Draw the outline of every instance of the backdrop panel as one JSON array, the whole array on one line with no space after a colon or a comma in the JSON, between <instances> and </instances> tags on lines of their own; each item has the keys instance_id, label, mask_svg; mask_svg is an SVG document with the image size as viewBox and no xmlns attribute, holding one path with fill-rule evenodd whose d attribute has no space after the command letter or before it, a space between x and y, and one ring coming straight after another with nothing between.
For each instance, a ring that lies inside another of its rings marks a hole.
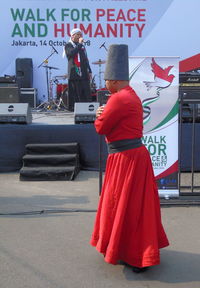
<instances>
[{"instance_id":1,"label":"backdrop panel","mask_svg":"<svg viewBox=\"0 0 200 288\"><path fill-rule=\"evenodd\" d=\"M143 108L143 120L144 130L143 143L147 148L149 150L154 170L154 173L158 182L159 194L165 197L176 197L179 195L178 186L178 104L179 66L179 57L130 57L130 81L131 85L135 90L137 94L141 99Z\"/></svg>"},{"instance_id":2,"label":"backdrop panel","mask_svg":"<svg viewBox=\"0 0 200 288\"><path fill-rule=\"evenodd\" d=\"M18 58L33 58L33 87L38 89L38 100L43 102L47 98L46 75L44 67L37 68L52 52L53 54L49 61L49 65L58 68L58 70L52 70L52 77L63 75L67 73L67 59L62 57L64 44L69 40L70 30L76 26L81 28L84 32L84 37L87 42L87 52L95 80L98 88L100 83L104 86L103 74L99 73L99 65L93 65L92 63L99 60L106 60L107 52L106 50L110 44L128 44L129 48L129 55L134 56L149 56L153 55L160 56L180 56L180 60L199 53L200 42L198 24L200 5L200 1L196 0L167 0L163 1L157 0L140 1L132 0L127 1L113 0L57 0L55 6L55 1L37 0L12 0L6 1L0 10L0 27L4 27L0 32L1 39L3 39L0 44L0 76L6 74L11 75L15 75L15 60ZM185 15L190 15L189 21L185 22ZM101 73L105 68L104 63L101 67ZM52 47L52 46L57 50L58 55Z\"/></svg>"}]
</instances>

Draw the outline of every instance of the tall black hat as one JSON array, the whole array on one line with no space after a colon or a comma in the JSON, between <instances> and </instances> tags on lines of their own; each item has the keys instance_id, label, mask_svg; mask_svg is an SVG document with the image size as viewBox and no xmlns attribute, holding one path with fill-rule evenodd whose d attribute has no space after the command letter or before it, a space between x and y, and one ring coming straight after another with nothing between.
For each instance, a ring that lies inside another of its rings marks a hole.
<instances>
[{"instance_id":1,"label":"tall black hat","mask_svg":"<svg viewBox=\"0 0 200 288\"><path fill-rule=\"evenodd\" d=\"M104 75L104 80L129 80L129 71L128 52L128 45L122 44L116 45L118 44L112 44L114 45L110 45L108 49L108 53L106 65L106 69Z\"/></svg>"}]
</instances>

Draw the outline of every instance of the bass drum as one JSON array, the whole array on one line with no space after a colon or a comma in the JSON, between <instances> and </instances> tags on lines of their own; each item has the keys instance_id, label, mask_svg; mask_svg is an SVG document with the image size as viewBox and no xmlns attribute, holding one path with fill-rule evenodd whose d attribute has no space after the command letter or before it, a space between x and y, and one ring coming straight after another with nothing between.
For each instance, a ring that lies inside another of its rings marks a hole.
<instances>
[{"instance_id":1,"label":"bass drum","mask_svg":"<svg viewBox=\"0 0 200 288\"><path fill-rule=\"evenodd\" d=\"M57 100L58 98L59 100L61 96L62 98L62 94L63 94L65 89L68 88L68 84L66 84L58 83L56 87Z\"/></svg>"}]
</instances>

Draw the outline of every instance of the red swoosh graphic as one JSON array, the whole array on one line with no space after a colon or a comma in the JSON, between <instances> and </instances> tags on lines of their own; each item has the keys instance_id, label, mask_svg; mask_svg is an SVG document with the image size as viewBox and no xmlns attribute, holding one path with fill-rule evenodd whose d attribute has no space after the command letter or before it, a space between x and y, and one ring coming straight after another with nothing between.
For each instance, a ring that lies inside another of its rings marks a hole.
<instances>
[{"instance_id":1,"label":"red swoosh graphic","mask_svg":"<svg viewBox=\"0 0 200 288\"><path fill-rule=\"evenodd\" d=\"M178 171L178 159L175 163L166 170L160 174L155 177L156 179L157 180L161 178L163 178L173 173Z\"/></svg>"}]
</instances>

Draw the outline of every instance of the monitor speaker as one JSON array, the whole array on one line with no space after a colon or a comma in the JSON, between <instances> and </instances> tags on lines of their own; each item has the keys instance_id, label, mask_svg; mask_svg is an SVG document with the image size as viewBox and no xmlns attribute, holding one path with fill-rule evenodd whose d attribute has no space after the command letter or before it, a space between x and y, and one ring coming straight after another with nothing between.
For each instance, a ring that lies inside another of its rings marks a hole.
<instances>
[{"instance_id":1,"label":"monitor speaker","mask_svg":"<svg viewBox=\"0 0 200 288\"><path fill-rule=\"evenodd\" d=\"M19 95L19 88L17 87L0 87L0 103L18 103L20 102Z\"/></svg>"},{"instance_id":2,"label":"monitor speaker","mask_svg":"<svg viewBox=\"0 0 200 288\"><path fill-rule=\"evenodd\" d=\"M18 123L27 124L32 123L32 117L31 110L28 103L1 103L0 106L0 123Z\"/></svg>"},{"instance_id":3,"label":"monitor speaker","mask_svg":"<svg viewBox=\"0 0 200 288\"><path fill-rule=\"evenodd\" d=\"M32 88L33 86L33 63L31 58L17 58L16 61L16 81L18 84L19 88Z\"/></svg>"},{"instance_id":4,"label":"monitor speaker","mask_svg":"<svg viewBox=\"0 0 200 288\"><path fill-rule=\"evenodd\" d=\"M88 123L92 123L95 121L96 117L96 110L98 109L99 105L99 103L97 102L82 102L84 103L79 102L77 103L75 103L74 112L74 120L75 124Z\"/></svg>"},{"instance_id":5,"label":"monitor speaker","mask_svg":"<svg viewBox=\"0 0 200 288\"><path fill-rule=\"evenodd\" d=\"M97 102L101 103L100 104L100 106L107 103L108 98L110 94L111 93L107 90L98 90L97 93Z\"/></svg>"}]
</instances>

